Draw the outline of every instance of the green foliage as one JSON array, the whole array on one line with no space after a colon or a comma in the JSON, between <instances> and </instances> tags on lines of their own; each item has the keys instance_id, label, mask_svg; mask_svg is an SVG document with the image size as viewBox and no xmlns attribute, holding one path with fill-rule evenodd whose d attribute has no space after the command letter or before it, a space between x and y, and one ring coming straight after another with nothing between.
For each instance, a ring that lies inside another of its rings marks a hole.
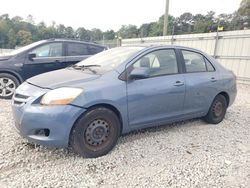
<instances>
[{"instance_id":1,"label":"green foliage","mask_svg":"<svg viewBox=\"0 0 250 188\"><path fill-rule=\"evenodd\" d=\"M11 28L8 32L7 36L8 38L8 43L6 47L9 48L10 48L16 45L17 41L16 35L14 30Z\"/></svg>"},{"instance_id":2,"label":"green foliage","mask_svg":"<svg viewBox=\"0 0 250 188\"><path fill-rule=\"evenodd\" d=\"M23 46L27 45L31 43L32 43L32 37L31 32L22 30L20 30L17 34L17 41L18 45Z\"/></svg>"},{"instance_id":3,"label":"green foliage","mask_svg":"<svg viewBox=\"0 0 250 188\"><path fill-rule=\"evenodd\" d=\"M103 38L103 34L101 30L99 29L94 28L95 29L92 29L90 33L91 36L91 40L94 41L101 41Z\"/></svg>"},{"instance_id":4,"label":"green foliage","mask_svg":"<svg viewBox=\"0 0 250 188\"><path fill-rule=\"evenodd\" d=\"M87 41L97 41L108 40L106 41L114 40L118 37L126 38L147 37L162 36L163 32L164 18L164 14L155 22L145 23L138 27L134 25L123 25L116 33L114 30L110 30L103 32L97 28L90 30L80 27L75 30L71 27L64 26L63 24L56 25L55 22L48 26L43 22L35 25L33 16L29 15L25 20L18 16L10 18L8 14L0 15L0 48L14 48L17 46L25 45L35 41L52 38L62 38L75 39ZM204 15L200 14L193 15L188 12L184 13L178 17L168 16L168 35L177 34L199 33L212 32L218 31L217 30L218 25L223 26L225 31L232 30L236 30L248 28L250 27L250 0L242 0L242 1L238 10L231 14L221 14L215 17L215 13L211 11Z\"/></svg>"},{"instance_id":5,"label":"green foliage","mask_svg":"<svg viewBox=\"0 0 250 188\"><path fill-rule=\"evenodd\" d=\"M243 18L242 19L241 22L242 20L244 27L250 26L250 0L242 0L241 5L240 3L240 7L237 12L239 17Z\"/></svg>"},{"instance_id":6,"label":"green foliage","mask_svg":"<svg viewBox=\"0 0 250 188\"><path fill-rule=\"evenodd\" d=\"M109 30L103 33L105 41L106 40L113 40L115 38L116 32L115 34L114 30Z\"/></svg>"},{"instance_id":7,"label":"green foliage","mask_svg":"<svg viewBox=\"0 0 250 188\"><path fill-rule=\"evenodd\" d=\"M133 25L122 25L121 29L117 32L119 33L120 37L125 38L137 38L138 36L138 31L137 26Z\"/></svg>"}]
</instances>

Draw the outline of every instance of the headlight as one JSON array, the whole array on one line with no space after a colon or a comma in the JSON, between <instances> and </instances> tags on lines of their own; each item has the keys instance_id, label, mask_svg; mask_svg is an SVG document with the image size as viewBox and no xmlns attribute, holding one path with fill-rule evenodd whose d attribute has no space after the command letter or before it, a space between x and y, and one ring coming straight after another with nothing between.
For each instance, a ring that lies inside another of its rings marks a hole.
<instances>
[{"instance_id":1,"label":"headlight","mask_svg":"<svg viewBox=\"0 0 250 188\"><path fill-rule=\"evenodd\" d=\"M52 90L48 92L43 96L41 102L39 102L43 105L65 105L70 103L78 96L82 93L83 90L79 88L70 88L64 87L66 88L60 88Z\"/></svg>"}]
</instances>

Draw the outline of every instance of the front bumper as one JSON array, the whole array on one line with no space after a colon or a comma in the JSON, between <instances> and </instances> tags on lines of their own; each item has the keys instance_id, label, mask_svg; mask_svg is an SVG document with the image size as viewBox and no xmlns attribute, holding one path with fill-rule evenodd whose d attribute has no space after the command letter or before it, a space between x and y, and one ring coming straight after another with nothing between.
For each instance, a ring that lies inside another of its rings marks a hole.
<instances>
[{"instance_id":1,"label":"front bumper","mask_svg":"<svg viewBox=\"0 0 250 188\"><path fill-rule=\"evenodd\" d=\"M46 89L39 88L35 86L29 85L27 86L26 82L26 87L29 87L25 94L21 93L21 89L17 89L16 93L20 95L27 96L27 91L33 94L27 100L26 102L20 104L15 102L15 98L13 98L12 105L12 109L14 117L15 125L18 133L32 142L42 145L58 147L68 147L70 132L74 124L80 115L87 110L76 106L69 105L55 106L46 106L40 105L40 103L35 101L45 93L46 93ZM49 130L49 135L44 135L38 134L40 130Z\"/></svg>"}]
</instances>

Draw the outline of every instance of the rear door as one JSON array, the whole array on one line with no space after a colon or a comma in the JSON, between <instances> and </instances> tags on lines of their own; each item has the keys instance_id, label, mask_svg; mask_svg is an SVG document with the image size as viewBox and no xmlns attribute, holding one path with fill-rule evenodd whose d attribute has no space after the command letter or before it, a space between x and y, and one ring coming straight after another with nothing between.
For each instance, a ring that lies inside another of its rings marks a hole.
<instances>
[{"instance_id":1,"label":"rear door","mask_svg":"<svg viewBox=\"0 0 250 188\"><path fill-rule=\"evenodd\" d=\"M219 76L212 64L207 60L205 56L197 52L186 50L180 50L182 55L182 59L184 63L185 67L184 67L186 74L184 74L186 83L186 95L185 99L184 108L187 114L197 114L197 115L206 113L213 99L217 92L218 76Z\"/></svg>"},{"instance_id":2,"label":"rear door","mask_svg":"<svg viewBox=\"0 0 250 188\"><path fill-rule=\"evenodd\" d=\"M66 45L66 55L65 66L67 66L75 64L91 56L91 55L88 48L88 44L81 43L77 42L67 42Z\"/></svg>"},{"instance_id":3,"label":"rear door","mask_svg":"<svg viewBox=\"0 0 250 188\"><path fill-rule=\"evenodd\" d=\"M50 43L47 43L39 46L35 48L28 52L28 53L32 53L36 54L36 57L29 59L27 53L25 63L23 68L25 73L25 77L28 78L42 73L59 69L64 68L63 63L65 60L63 43L61 42L54 42Z\"/></svg>"},{"instance_id":4,"label":"rear door","mask_svg":"<svg viewBox=\"0 0 250 188\"><path fill-rule=\"evenodd\" d=\"M127 83L127 94L128 108L129 122L130 126L152 125L153 124L162 123L169 120L177 118L183 114L183 107L185 92L185 81L183 75L179 73L179 68L177 59L176 54L174 49L159 49L161 50L156 50L149 53L140 58L126 69L130 72L128 74L134 69L143 67L148 68L150 73L150 77L145 79L129 80Z\"/></svg>"}]
</instances>

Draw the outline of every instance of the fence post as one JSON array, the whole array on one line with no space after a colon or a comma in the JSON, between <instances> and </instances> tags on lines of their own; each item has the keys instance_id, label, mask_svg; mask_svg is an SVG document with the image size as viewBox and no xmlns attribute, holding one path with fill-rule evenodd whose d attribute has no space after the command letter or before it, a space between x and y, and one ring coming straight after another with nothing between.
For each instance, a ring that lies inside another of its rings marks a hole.
<instances>
[{"instance_id":1,"label":"fence post","mask_svg":"<svg viewBox=\"0 0 250 188\"><path fill-rule=\"evenodd\" d=\"M216 58L217 56L217 51L219 39L219 33L217 28L217 30L215 40L215 44L213 57Z\"/></svg>"},{"instance_id":2,"label":"fence post","mask_svg":"<svg viewBox=\"0 0 250 188\"><path fill-rule=\"evenodd\" d=\"M117 47L122 46L122 37L118 37L117 40Z\"/></svg>"},{"instance_id":3,"label":"fence post","mask_svg":"<svg viewBox=\"0 0 250 188\"><path fill-rule=\"evenodd\" d=\"M174 36L173 34L171 40L171 45L175 44L174 43L174 39L175 41Z\"/></svg>"}]
</instances>

